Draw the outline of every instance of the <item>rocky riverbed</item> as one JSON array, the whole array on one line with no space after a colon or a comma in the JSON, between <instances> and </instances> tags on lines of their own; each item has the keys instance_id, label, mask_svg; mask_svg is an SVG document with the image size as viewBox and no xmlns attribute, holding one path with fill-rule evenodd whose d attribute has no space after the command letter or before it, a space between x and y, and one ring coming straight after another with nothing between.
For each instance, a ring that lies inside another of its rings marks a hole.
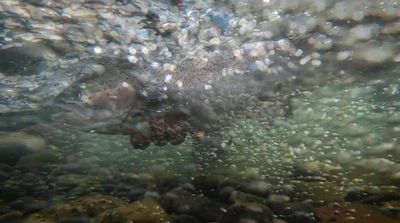
<instances>
[{"instance_id":1,"label":"rocky riverbed","mask_svg":"<svg viewBox=\"0 0 400 223\"><path fill-rule=\"evenodd\" d=\"M34 0L20 1L2 0L0 8L0 222L60 222L65 223L102 222L194 222L249 223L350 222L367 223L400 221L400 143L400 65L400 3L394 0L378 1L241 0L211 1L169 0L149 1L113 0L92 1L86 0L60 1Z\"/></svg>"}]
</instances>

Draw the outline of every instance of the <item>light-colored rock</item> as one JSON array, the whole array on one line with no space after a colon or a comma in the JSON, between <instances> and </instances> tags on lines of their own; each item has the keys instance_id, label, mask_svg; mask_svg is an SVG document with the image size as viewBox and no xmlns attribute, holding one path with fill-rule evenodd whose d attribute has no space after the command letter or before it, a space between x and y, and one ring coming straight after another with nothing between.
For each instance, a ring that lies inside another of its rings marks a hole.
<instances>
[{"instance_id":1,"label":"light-colored rock","mask_svg":"<svg viewBox=\"0 0 400 223\"><path fill-rule=\"evenodd\" d=\"M360 161L359 164L360 166L368 170L374 171L378 173L387 172L388 172L392 171L395 166L395 162L392 161L385 158L370 158Z\"/></svg>"}]
</instances>

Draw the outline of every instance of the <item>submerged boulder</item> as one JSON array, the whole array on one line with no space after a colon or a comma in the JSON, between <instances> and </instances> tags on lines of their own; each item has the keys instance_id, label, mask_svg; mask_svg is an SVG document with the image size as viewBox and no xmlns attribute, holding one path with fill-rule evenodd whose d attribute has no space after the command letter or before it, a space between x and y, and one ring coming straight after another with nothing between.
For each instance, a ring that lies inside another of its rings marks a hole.
<instances>
[{"instance_id":1,"label":"submerged boulder","mask_svg":"<svg viewBox=\"0 0 400 223\"><path fill-rule=\"evenodd\" d=\"M30 215L24 222L31 223L44 222L48 223L53 222L90 222L109 223L113 222L117 223L124 222L145 222L160 223L173 222L167 214L159 205L157 202L151 199L145 199L130 203L110 196L98 195L81 198L75 201L57 204L38 213Z\"/></svg>"},{"instance_id":2,"label":"submerged boulder","mask_svg":"<svg viewBox=\"0 0 400 223\"><path fill-rule=\"evenodd\" d=\"M16 133L11 133L0 137L0 163L4 163L10 165L14 165L24 156L42 150L47 146L45 140L39 137L35 136L22 132L14 132Z\"/></svg>"}]
</instances>

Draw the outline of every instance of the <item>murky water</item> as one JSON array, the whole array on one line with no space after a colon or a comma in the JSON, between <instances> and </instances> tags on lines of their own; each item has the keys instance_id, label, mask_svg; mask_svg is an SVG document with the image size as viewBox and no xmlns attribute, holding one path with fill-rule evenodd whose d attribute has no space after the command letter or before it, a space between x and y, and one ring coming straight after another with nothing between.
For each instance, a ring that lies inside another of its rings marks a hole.
<instances>
[{"instance_id":1,"label":"murky water","mask_svg":"<svg viewBox=\"0 0 400 223\"><path fill-rule=\"evenodd\" d=\"M277 223L324 222L351 223L400 222L400 52L400 3L396 1L257 0L197 1L184 0L148 1L87 0L59 1L34 0L26 1L2 0L0 8L0 222L61 223L84 223L166 222Z\"/></svg>"}]
</instances>

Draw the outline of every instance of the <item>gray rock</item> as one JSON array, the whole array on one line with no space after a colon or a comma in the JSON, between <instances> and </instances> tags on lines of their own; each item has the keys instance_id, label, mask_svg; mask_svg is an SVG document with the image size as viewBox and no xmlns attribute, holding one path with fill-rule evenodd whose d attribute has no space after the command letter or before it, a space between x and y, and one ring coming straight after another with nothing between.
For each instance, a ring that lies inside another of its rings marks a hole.
<instances>
[{"instance_id":1,"label":"gray rock","mask_svg":"<svg viewBox=\"0 0 400 223\"><path fill-rule=\"evenodd\" d=\"M269 208L262 204L258 203L249 203L243 202L245 203L238 203L233 205L228 208L226 213L223 216L221 220L222 223L241 223L246 222L267 223L271 223L273 220L273 214L270 210Z\"/></svg>"},{"instance_id":2,"label":"gray rock","mask_svg":"<svg viewBox=\"0 0 400 223\"><path fill-rule=\"evenodd\" d=\"M146 198L160 199L158 198L160 198L160 194L158 192L154 191L146 191L143 196Z\"/></svg>"},{"instance_id":3,"label":"gray rock","mask_svg":"<svg viewBox=\"0 0 400 223\"><path fill-rule=\"evenodd\" d=\"M241 189L242 191L259 196L265 197L268 196L272 189L272 185L264 181L253 181L246 183Z\"/></svg>"},{"instance_id":4,"label":"gray rock","mask_svg":"<svg viewBox=\"0 0 400 223\"><path fill-rule=\"evenodd\" d=\"M290 197L287 196L282 194L270 194L268 197L268 201L271 202L275 202L284 203L290 201Z\"/></svg>"}]
</instances>

